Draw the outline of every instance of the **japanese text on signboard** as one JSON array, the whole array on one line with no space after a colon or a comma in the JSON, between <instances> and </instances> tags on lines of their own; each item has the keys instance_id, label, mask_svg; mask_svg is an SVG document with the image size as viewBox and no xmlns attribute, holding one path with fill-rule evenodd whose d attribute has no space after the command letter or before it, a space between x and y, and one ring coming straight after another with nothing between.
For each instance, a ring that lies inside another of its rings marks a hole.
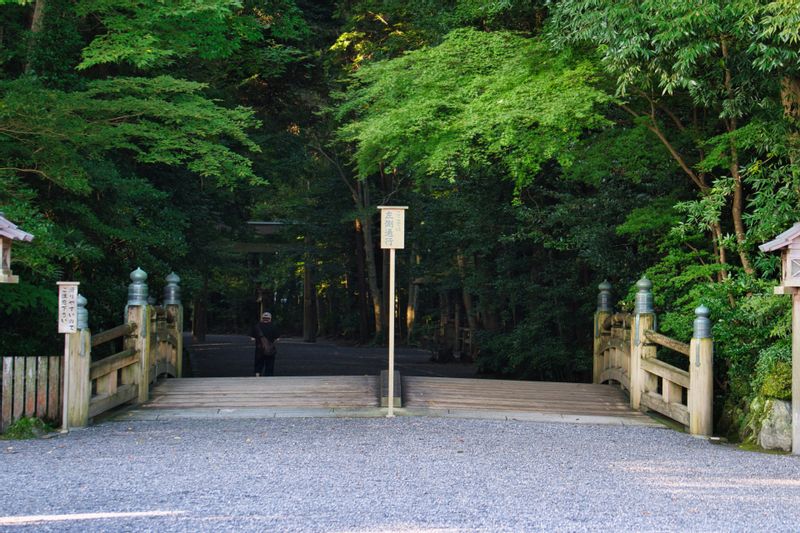
<instances>
[{"instance_id":1,"label":"japanese text on signboard","mask_svg":"<svg viewBox=\"0 0 800 533\"><path fill-rule=\"evenodd\" d=\"M386 249L400 249L404 248L404 209L400 208L396 209L390 208L381 208L381 248Z\"/></svg>"},{"instance_id":2,"label":"japanese text on signboard","mask_svg":"<svg viewBox=\"0 0 800 533\"><path fill-rule=\"evenodd\" d=\"M59 283L58 320L58 333L73 333L77 331L77 309L78 287L78 283Z\"/></svg>"}]
</instances>

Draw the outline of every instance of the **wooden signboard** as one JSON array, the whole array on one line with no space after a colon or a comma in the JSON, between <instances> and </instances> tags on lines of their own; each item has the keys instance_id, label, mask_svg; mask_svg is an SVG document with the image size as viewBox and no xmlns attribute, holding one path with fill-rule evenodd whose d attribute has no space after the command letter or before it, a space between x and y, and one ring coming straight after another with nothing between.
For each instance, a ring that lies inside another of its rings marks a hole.
<instances>
[{"instance_id":1,"label":"wooden signboard","mask_svg":"<svg viewBox=\"0 0 800 533\"><path fill-rule=\"evenodd\" d=\"M78 288L79 282L57 282L59 290L58 307L58 333L73 333L77 332L77 308Z\"/></svg>"},{"instance_id":2,"label":"wooden signboard","mask_svg":"<svg viewBox=\"0 0 800 533\"><path fill-rule=\"evenodd\" d=\"M408 206L377 206L381 213L381 249L404 249L404 213Z\"/></svg>"},{"instance_id":3,"label":"wooden signboard","mask_svg":"<svg viewBox=\"0 0 800 533\"><path fill-rule=\"evenodd\" d=\"M408 206L377 206L381 213L381 248L389 250L389 302L388 309L389 313L388 328L389 359L388 378L388 408L387 417L394 417L394 313L395 291L395 249L404 249L404 213Z\"/></svg>"}]
</instances>

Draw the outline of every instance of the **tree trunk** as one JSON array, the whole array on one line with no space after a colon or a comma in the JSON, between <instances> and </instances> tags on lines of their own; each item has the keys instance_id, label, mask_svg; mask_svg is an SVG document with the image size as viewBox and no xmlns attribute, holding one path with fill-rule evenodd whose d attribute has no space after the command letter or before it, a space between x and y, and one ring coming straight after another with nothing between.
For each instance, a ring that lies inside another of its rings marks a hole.
<instances>
[{"instance_id":1,"label":"tree trunk","mask_svg":"<svg viewBox=\"0 0 800 533\"><path fill-rule=\"evenodd\" d=\"M730 138L730 154L731 158L730 169L734 182L734 189L731 212L737 244L738 251L742 265L746 273L752 275L754 271L748 256L745 244L746 234L743 218L743 208L744 198L742 178L740 172L738 157L738 151L733 135L738 128L736 117L727 120L726 125ZM727 38L721 38L721 50L724 61L724 84L730 100L735 100L735 93L732 80L732 73L728 62L729 56Z\"/></svg>"},{"instance_id":2,"label":"tree trunk","mask_svg":"<svg viewBox=\"0 0 800 533\"><path fill-rule=\"evenodd\" d=\"M412 280L409 281L408 296L406 310L406 339L408 344L412 343L414 339L414 331L417 311L417 307L419 286Z\"/></svg>"},{"instance_id":3,"label":"tree trunk","mask_svg":"<svg viewBox=\"0 0 800 533\"><path fill-rule=\"evenodd\" d=\"M467 261L463 254L459 253L457 256L457 262L462 283L462 298L467 321L468 327L472 330L477 329L477 319L475 315L473 298L471 294L464 285L465 283Z\"/></svg>"},{"instance_id":4,"label":"tree trunk","mask_svg":"<svg viewBox=\"0 0 800 533\"><path fill-rule=\"evenodd\" d=\"M31 23L31 34L32 34L28 43L28 51L25 69L26 73L30 73L32 66L32 57L36 44L37 35L42 31L44 20L46 5L46 0L37 0L35 3Z\"/></svg>"},{"instance_id":5,"label":"tree trunk","mask_svg":"<svg viewBox=\"0 0 800 533\"><path fill-rule=\"evenodd\" d=\"M355 249L357 268L357 302L359 314L359 339L362 344L367 342L369 335L369 325L367 295L368 290L367 286L365 262L365 244L361 221L357 217L354 222L356 249Z\"/></svg>"},{"instance_id":6,"label":"tree trunk","mask_svg":"<svg viewBox=\"0 0 800 533\"><path fill-rule=\"evenodd\" d=\"M317 318L317 297L314 279L314 267L311 257L307 256L304 265L304 285L303 300L304 304L303 325L303 341L312 343L316 342L317 331L318 327Z\"/></svg>"},{"instance_id":7,"label":"tree trunk","mask_svg":"<svg viewBox=\"0 0 800 533\"><path fill-rule=\"evenodd\" d=\"M406 339L409 344L413 341L414 328L417 311L417 307L419 287L414 278L415 272L410 266L409 271L409 275L408 296L406 310L406 329L407 335ZM419 265L420 258L416 251L416 246L412 244L412 257L415 265Z\"/></svg>"},{"instance_id":8,"label":"tree trunk","mask_svg":"<svg viewBox=\"0 0 800 533\"><path fill-rule=\"evenodd\" d=\"M722 233L720 222L715 222L712 226L712 240L714 252L720 265L724 266L723 267L718 274L718 281L725 281L728 277L726 249L721 245Z\"/></svg>"},{"instance_id":9,"label":"tree trunk","mask_svg":"<svg viewBox=\"0 0 800 533\"><path fill-rule=\"evenodd\" d=\"M454 344L450 334L450 323L451 299L449 290L439 290L439 313L440 317L438 327L435 334L434 340L435 350L434 359L443 362L448 360L452 357Z\"/></svg>"},{"instance_id":10,"label":"tree trunk","mask_svg":"<svg viewBox=\"0 0 800 533\"><path fill-rule=\"evenodd\" d=\"M746 232L743 220L743 184L738 162L738 152L735 146L731 146L731 163L730 167L732 175L734 179L734 188L732 204L732 215L740 260L746 273L750 275L754 274L754 269L750 261L746 248Z\"/></svg>"},{"instance_id":11,"label":"tree trunk","mask_svg":"<svg viewBox=\"0 0 800 533\"><path fill-rule=\"evenodd\" d=\"M453 354L455 359L461 359L461 349L462 351L460 330L461 328L461 306L457 298L454 302L454 311L453 334Z\"/></svg>"},{"instance_id":12,"label":"tree trunk","mask_svg":"<svg viewBox=\"0 0 800 533\"><path fill-rule=\"evenodd\" d=\"M792 168L796 168L798 151L800 148L800 78L784 77L781 82L781 99L784 111L784 115L789 123L789 157Z\"/></svg>"},{"instance_id":13,"label":"tree trunk","mask_svg":"<svg viewBox=\"0 0 800 533\"><path fill-rule=\"evenodd\" d=\"M364 232L364 243L365 261L367 269L367 275L372 301L373 311L375 319L375 330L377 335L382 335L383 331L382 295L379 288L377 278L377 270L375 258L375 248L372 236L372 220L367 216L362 219L361 222Z\"/></svg>"},{"instance_id":14,"label":"tree trunk","mask_svg":"<svg viewBox=\"0 0 800 533\"><path fill-rule=\"evenodd\" d=\"M207 306L208 284L208 275L206 271L203 274L203 284L200 295L193 300L193 314L192 312L193 324L192 331L194 340L200 342L204 342L206 338L207 328Z\"/></svg>"}]
</instances>

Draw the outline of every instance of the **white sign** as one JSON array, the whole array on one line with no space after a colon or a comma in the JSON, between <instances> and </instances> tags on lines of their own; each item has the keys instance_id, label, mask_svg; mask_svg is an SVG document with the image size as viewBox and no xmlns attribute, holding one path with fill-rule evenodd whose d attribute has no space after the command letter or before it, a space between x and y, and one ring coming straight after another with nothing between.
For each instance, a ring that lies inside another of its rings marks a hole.
<instances>
[{"instance_id":1,"label":"white sign","mask_svg":"<svg viewBox=\"0 0 800 533\"><path fill-rule=\"evenodd\" d=\"M381 249L404 249L404 212L408 206L377 206L381 213Z\"/></svg>"},{"instance_id":2,"label":"white sign","mask_svg":"<svg viewBox=\"0 0 800 533\"><path fill-rule=\"evenodd\" d=\"M73 333L77 332L77 308L78 288L79 282L56 282L59 288L58 311L58 333Z\"/></svg>"}]
</instances>

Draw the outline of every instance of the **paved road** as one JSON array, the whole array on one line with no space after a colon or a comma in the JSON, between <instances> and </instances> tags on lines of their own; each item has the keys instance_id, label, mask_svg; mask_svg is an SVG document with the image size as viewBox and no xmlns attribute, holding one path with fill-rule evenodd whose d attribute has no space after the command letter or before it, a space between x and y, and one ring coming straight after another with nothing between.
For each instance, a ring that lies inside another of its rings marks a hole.
<instances>
[{"instance_id":1,"label":"paved road","mask_svg":"<svg viewBox=\"0 0 800 533\"><path fill-rule=\"evenodd\" d=\"M211 531L293 531L376 532L399 531L797 531L800 526L800 458L743 452L665 429L417 417L389 419L254 419L109 422L52 439L0 443L0 531Z\"/></svg>"},{"instance_id":2,"label":"paved road","mask_svg":"<svg viewBox=\"0 0 800 533\"><path fill-rule=\"evenodd\" d=\"M298 338L282 338L277 342L278 352L275 368L275 375L280 376L368 375L379 375L381 370L388 368L388 349L383 347L364 347L342 346L322 339L315 343L306 343ZM253 375L254 343L249 337L232 335L209 335L203 343L193 343L190 336L185 336L185 343L191 355L192 377L223 377L248 376ZM396 351L396 369L405 375L453 377L475 377L475 365L454 362L443 364L430 361L431 353L421 349L398 347Z\"/></svg>"}]
</instances>

